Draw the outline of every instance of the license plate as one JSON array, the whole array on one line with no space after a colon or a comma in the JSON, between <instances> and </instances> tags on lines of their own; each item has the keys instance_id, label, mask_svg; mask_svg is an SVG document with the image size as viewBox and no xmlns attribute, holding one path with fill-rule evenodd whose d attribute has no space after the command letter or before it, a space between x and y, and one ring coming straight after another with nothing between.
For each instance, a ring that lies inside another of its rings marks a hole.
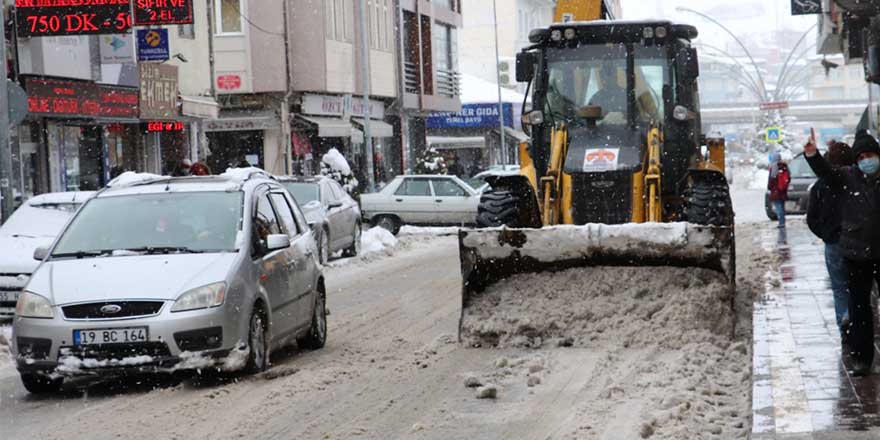
<instances>
[{"instance_id":1,"label":"license plate","mask_svg":"<svg viewBox=\"0 0 880 440\"><path fill-rule=\"evenodd\" d=\"M13 291L0 291L0 302L17 302L19 292Z\"/></svg>"},{"instance_id":2,"label":"license plate","mask_svg":"<svg viewBox=\"0 0 880 440\"><path fill-rule=\"evenodd\" d=\"M98 329L84 330L74 330L73 335L74 345L91 345L108 344L125 343L146 342L149 340L148 335L148 327L132 327L130 328Z\"/></svg>"}]
</instances>

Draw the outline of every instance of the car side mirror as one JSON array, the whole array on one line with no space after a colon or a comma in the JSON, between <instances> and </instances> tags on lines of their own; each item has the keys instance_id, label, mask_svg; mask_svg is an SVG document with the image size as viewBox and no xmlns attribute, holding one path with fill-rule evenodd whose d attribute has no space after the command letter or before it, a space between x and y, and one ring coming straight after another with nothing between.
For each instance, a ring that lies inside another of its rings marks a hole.
<instances>
[{"instance_id":1,"label":"car side mirror","mask_svg":"<svg viewBox=\"0 0 880 440\"><path fill-rule=\"evenodd\" d=\"M327 204L330 209L339 208L343 206L343 204L342 202L338 200L333 200L335 201L331 201Z\"/></svg>"},{"instance_id":2,"label":"car side mirror","mask_svg":"<svg viewBox=\"0 0 880 440\"><path fill-rule=\"evenodd\" d=\"M272 234L267 237L267 247L268 251L272 251L289 248L291 244L289 236L285 234Z\"/></svg>"},{"instance_id":3,"label":"car side mirror","mask_svg":"<svg viewBox=\"0 0 880 440\"><path fill-rule=\"evenodd\" d=\"M36 248L33 255L34 260L41 261L45 260L48 256L49 252L49 247L45 246L41 246L37 248Z\"/></svg>"},{"instance_id":4,"label":"car side mirror","mask_svg":"<svg viewBox=\"0 0 880 440\"><path fill-rule=\"evenodd\" d=\"M526 83L531 82L534 76L535 66L537 60L537 56L535 53L527 52L521 52L516 55L516 64L515 71L516 81Z\"/></svg>"}]
</instances>

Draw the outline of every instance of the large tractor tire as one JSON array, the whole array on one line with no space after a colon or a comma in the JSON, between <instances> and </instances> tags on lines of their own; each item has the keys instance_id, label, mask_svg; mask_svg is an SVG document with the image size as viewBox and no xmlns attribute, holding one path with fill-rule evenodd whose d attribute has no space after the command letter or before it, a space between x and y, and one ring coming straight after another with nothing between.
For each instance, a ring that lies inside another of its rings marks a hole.
<instances>
[{"instance_id":1,"label":"large tractor tire","mask_svg":"<svg viewBox=\"0 0 880 440\"><path fill-rule=\"evenodd\" d=\"M497 227L502 226L517 227L519 218L518 209L519 198L514 195L511 191L505 190L491 190L482 194L478 209L477 222L478 228Z\"/></svg>"},{"instance_id":2,"label":"large tractor tire","mask_svg":"<svg viewBox=\"0 0 880 440\"><path fill-rule=\"evenodd\" d=\"M686 193L686 202L685 213L687 221L694 224L713 226L732 226L734 222L734 214L728 185L723 175L714 173L694 178L693 183Z\"/></svg>"}]
</instances>

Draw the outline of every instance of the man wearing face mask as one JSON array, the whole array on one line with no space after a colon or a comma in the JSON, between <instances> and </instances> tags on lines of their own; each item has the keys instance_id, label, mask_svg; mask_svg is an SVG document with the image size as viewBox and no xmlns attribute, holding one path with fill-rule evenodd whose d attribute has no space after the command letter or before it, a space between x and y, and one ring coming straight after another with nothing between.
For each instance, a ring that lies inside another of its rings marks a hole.
<instances>
[{"instance_id":1,"label":"man wearing face mask","mask_svg":"<svg viewBox=\"0 0 880 440\"><path fill-rule=\"evenodd\" d=\"M834 168L818 153L814 140L804 146L804 152L810 166L818 177L825 180L831 188L842 191L845 197L842 203L841 232L839 243L839 251L845 260L848 271L850 330L849 344L853 361L853 372L857 375L870 374L874 356L873 337L873 315L870 304L871 291L875 281L880 281L880 226L880 183L880 144L865 130L857 132L852 149L853 154L857 161L857 166Z\"/></svg>"}]
</instances>

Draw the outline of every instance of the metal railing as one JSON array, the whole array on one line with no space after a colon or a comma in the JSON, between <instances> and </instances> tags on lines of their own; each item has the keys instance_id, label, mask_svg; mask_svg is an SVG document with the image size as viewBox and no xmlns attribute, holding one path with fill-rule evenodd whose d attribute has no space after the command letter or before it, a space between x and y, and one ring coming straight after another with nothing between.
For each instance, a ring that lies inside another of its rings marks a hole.
<instances>
[{"instance_id":1,"label":"metal railing","mask_svg":"<svg viewBox=\"0 0 880 440\"><path fill-rule=\"evenodd\" d=\"M404 62L404 89L406 93L418 94L420 90L420 74L418 65L408 62Z\"/></svg>"},{"instance_id":2,"label":"metal railing","mask_svg":"<svg viewBox=\"0 0 880 440\"><path fill-rule=\"evenodd\" d=\"M437 95L438 95L450 98L454 98L460 96L461 88L461 74L455 71L443 70L438 69L436 75Z\"/></svg>"}]
</instances>

